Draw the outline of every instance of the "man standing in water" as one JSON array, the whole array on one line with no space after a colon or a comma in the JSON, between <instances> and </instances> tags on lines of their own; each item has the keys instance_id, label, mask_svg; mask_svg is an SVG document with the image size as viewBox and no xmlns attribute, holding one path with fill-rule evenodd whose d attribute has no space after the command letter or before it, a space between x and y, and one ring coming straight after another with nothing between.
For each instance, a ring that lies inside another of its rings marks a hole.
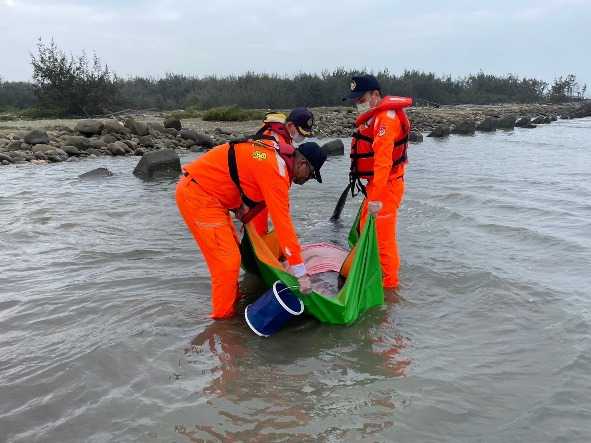
<instances>
[{"instance_id":1,"label":"man standing in water","mask_svg":"<svg viewBox=\"0 0 591 443\"><path fill-rule=\"evenodd\" d=\"M362 206L360 230L365 223L368 214L375 216L379 251L383 277L384 288L396 288L400 282L398 276L400 264L396 236L397 213L404 195L404 174L407 157L406 153L410 124L403 109L412 105L412 99L402 97L382 96L381 87L377 79L372 74L352 77L349 95L343 100L350 100L355 104L359 113L356 122L356 130L353 135L351 150L351 161L350 178L353 186L362 191L365 197ZM368 180L366 184L361 180Z\"/></svg>"},{"instance_id":2,"label":"man standing in water","mask_svg":"<svg viewBox=\"0 0 591 443\"><path fill-rule=\"evenodd\" d=\"M180 212L203 254L212 277L212 318L217 319L229 318L235 314L235 305L239 295L238 282L241 260L237 236L228 211L232 211L244 224L267 207L276 231L283 255L287 258L289 270L298 280L301 293L311 292L311 285L301 253L301 248L291 218L289 208L289 190L291 182L302 185L312 177L322 183L320 170L327 156L316 143L304 143L291 153L281 152L275 139L248 140L225 143L213 148L206 154L184 167L184 175L176 187L176 200Z\"/></svg>"}]
</instances>

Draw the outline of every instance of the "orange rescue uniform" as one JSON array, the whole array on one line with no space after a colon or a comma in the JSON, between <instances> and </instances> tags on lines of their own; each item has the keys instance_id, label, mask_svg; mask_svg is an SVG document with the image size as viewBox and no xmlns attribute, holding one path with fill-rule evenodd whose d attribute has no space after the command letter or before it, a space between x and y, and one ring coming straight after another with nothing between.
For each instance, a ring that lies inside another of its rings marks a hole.
<instances>
[{"instance_id":1,"label":"orange rescue uniform","mask_svg":"<svg viewBox=\"0 0 591 443\"><path fill-rule=\"evenodd\" d=\"M369 201L381 201L383 206L376 218L376 225L378 244L383 277L383 284L385 288L394 288L398 286L400 262L396 238L397 222L397 213L403 199L404 187L405 158L400 164L393 166L393 150L396 142L407 136L409 128L404 128L395 110L391 109L384 109L375 113L372 118L357 126L357 131L363 136L373 139L371 143L371 151L373 151L373 175L369 177L366 189L367 195L362 205L360 225L362 229L367 219L367 206ZM389 98L385 97L382 103Z\"/></svg>"},{"instance_id":2,"label":"orange rescue uniform","mask_svg":"<svg viewBox=\"0 0 591 443\"><path fill-rule=\"evenodd\" d=\"M179 182L176 189L176 200L180 212L203 254L212 277L212 310L211 317L217 319L230 317L235 314L235 304L238 298L238 281L241 260L238 239L229 211L241 207L243 203L238 188L231 178L228 163L229 143L214 148L193 162L184 166L185 175ZM290 216L289 199L290 178L286 164L277 151L276 144L271 141L260 141L239 143L235 145L236 159L241 187L248 198L252 200L265 202L277 233L283 254L292 268L300 274L305 273L300 245Z\"/></svg>"}]
</instances>

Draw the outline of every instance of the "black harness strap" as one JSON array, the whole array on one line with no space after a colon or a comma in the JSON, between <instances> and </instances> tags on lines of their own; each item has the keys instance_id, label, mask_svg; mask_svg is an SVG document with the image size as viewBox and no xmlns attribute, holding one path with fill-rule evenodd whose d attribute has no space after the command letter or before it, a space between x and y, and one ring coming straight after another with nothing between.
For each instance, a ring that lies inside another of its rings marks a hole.
<instances>
[{"instance_id":1,"label":"black harness strap","mask_svg":"<svg viewBox=\"0 0 591 443\"><path fill-rule=\"evenodd\" d=\"M247 197L242 188L240 182L237 165L235 147L236 142L230 142L228 152L228 162L229 172L233 182L234 182L238 189L242 200L247 207L253 208L262 202L254 201Z\"/></svg>"}]
</instances>

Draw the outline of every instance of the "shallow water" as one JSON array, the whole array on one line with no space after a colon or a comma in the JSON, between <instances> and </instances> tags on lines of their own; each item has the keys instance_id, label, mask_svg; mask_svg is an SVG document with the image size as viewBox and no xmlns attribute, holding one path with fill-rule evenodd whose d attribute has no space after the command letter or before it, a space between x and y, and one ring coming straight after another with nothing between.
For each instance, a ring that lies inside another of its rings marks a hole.
<instances>
[{"instance_id":1,"label":"shallow water","mask_svg":"<svg viewBox=\"0 0 591 443\"><path fill-rule=\"evenodd\" d=\"M559 122L533 129L427 141L411 148L405 201L399 215L399 241L402 258L400 301L373 310L351 327L327 327L310 319L295 323L269 340L257 338L239 319L214 323L209 320L209 282L207 269L178 213L173 199L174 181L142 182L130 174L138 158L106 158L45 166L1 167L0 178L0 441L33 442L352 441L381 441L586 442L591 440L591 312L589 301L591 282L591 119ZM331 159L324 171L325 183L294 187L292 212L303 241L332 241L343 245L360 200L348 201L341 224L327 222L344 185L348 159ZM79 181L77 175L98 166L107 166L116 176L96 181ZM257 294L262 288L248 279L242 282L245 291Z\"/></svg>"}]
</instances>

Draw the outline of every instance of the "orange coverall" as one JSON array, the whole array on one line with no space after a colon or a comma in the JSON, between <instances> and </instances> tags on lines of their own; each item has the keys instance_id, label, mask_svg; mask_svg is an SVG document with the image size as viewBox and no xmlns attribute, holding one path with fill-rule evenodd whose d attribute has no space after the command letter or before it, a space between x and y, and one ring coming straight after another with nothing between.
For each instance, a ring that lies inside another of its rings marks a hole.
<instances>
[{"instance_id":1,"label":"orange coverall","mask_svg":"<svg viewBox=\"0 0 591 443\"><path fill-rule=\"evenodd\" d=\"M269 226L268 222L269 218L269 213L268 208L264 208L251 221L255 227L256 230L259 235L263 236L268 233ZM266 136L274 136L278 143L283 143L291 145L292 141L285 138L280 134L274 132L270 130L268 130L263 133ZM291 179L290 181L290 187L291 185Z\"/></svg>"},{"instance_id":2,"label":"orange coverall","mask_svg":"<svg viewBox=\"0 0 591 443\"><path fill-rule=\"evenodd\" d=\"M229 213L230 209L240 208L242 202L238 188L231 178L228 165L228 143L213 148L204 155L183 168L188 175L180 179L176 189L176 200L180 212L203 254L212 278L212 308L211 317L217 319L230 317L235 314L235 304L238 298L238 281L241 259L237 236ZM235 144L236 160L241 186L245 194L253 201L265 201L277 233L283 254L292 268L305 271L299 242L290 216L288 191L290 186L290 180L284 160L280 157L272 143L268 141Z\"/></svg>"},{"instance_id":3,"label":"orange coverall","mask_svg":"<svg viewBox=\"0 0 591 443\"><path fill-rule=\"evenodd\" d=\"M403 133L402 126L394 110L386 110L379 113L366 123L357 128L360 133L373 138L372 148L374 153L374 176L368 180L367 188L367 196L362 205L360 226L362 230L367 218L367 207L368 201L381 201L383 206L376 218L376 225L378 244L383 277L383 284L385 288L396 288L400 282L398 277L400 262L396 238L397 222L397 213L403 199L404 189L404 182L403 178L405 165L401 164L392 169L392 153L395 140L399 139Z\"/></svg>"}]
</instances>

